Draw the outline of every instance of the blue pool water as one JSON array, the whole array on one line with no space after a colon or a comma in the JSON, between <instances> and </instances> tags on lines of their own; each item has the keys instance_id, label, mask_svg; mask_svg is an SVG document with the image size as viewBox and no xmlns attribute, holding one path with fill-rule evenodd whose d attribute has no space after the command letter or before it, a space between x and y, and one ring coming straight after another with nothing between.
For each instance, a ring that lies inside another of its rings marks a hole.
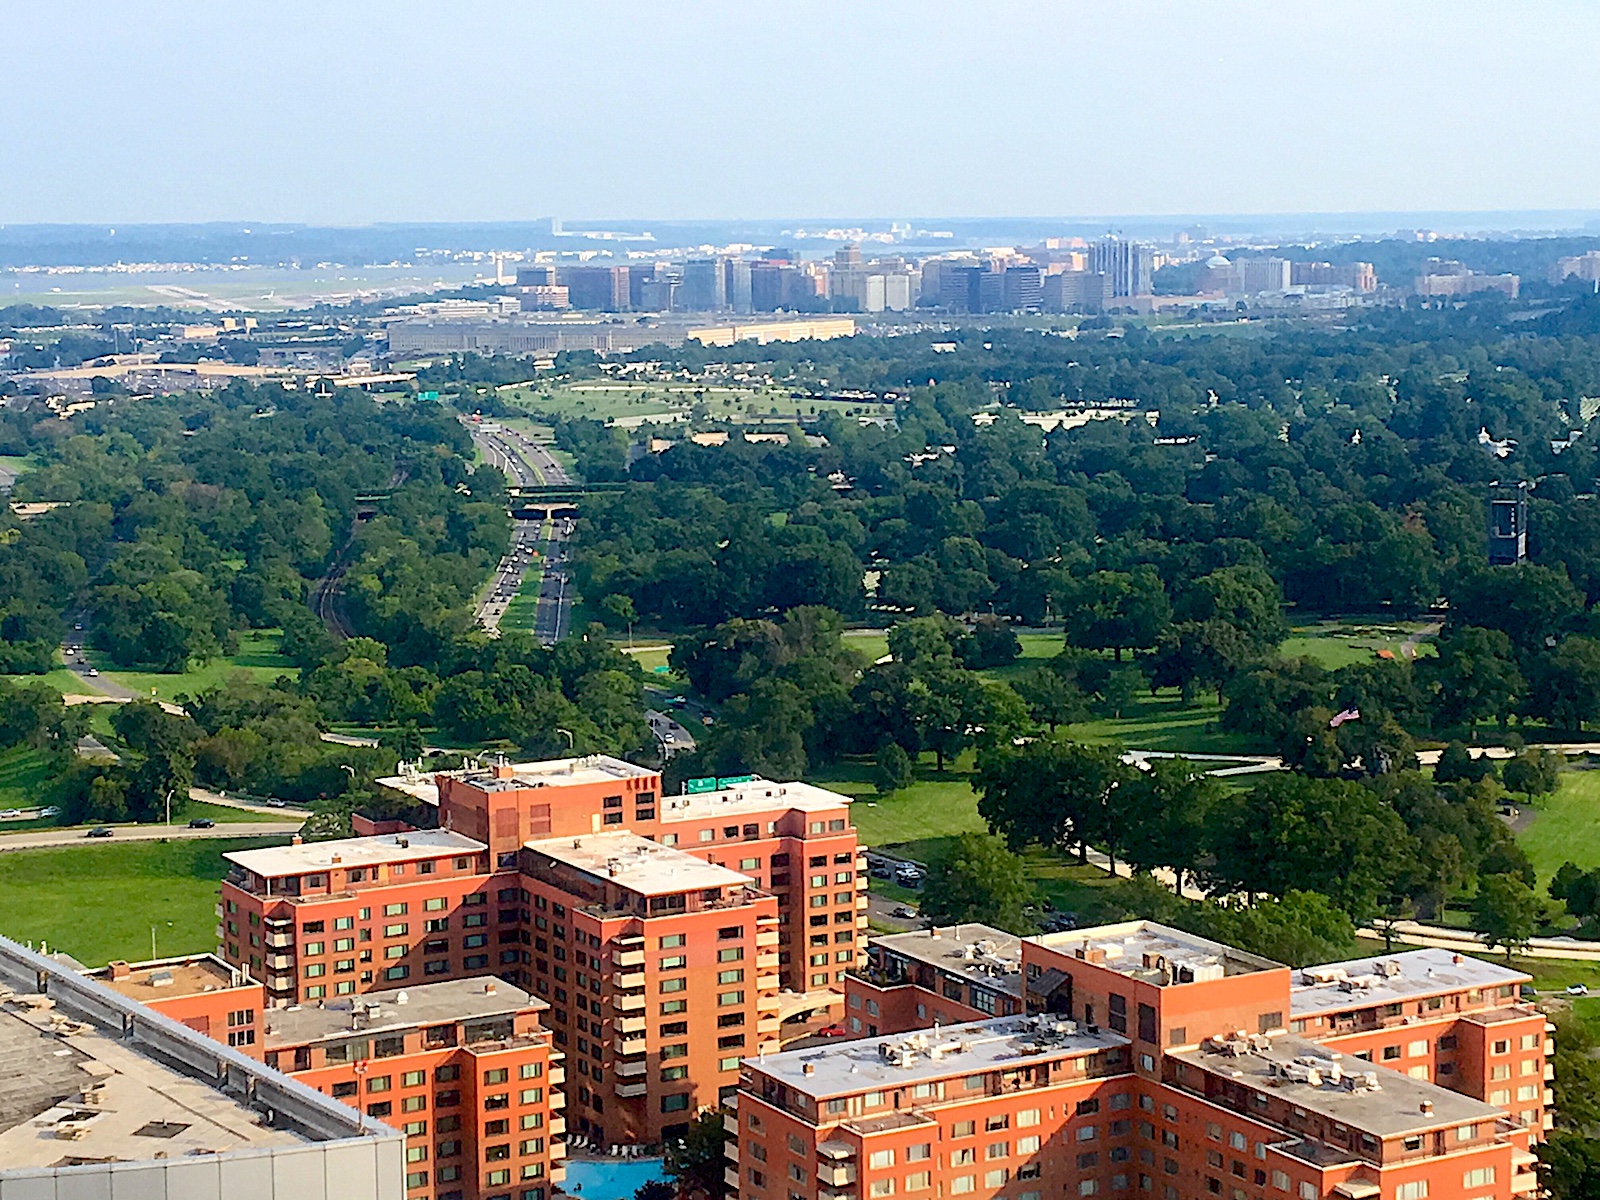
<instances>
[{"instance_id":1,"label":"blue pool water","mask_svg":"<svg viewBox=\"0 0 1600 1200\"><path fill-rule=\"evenodd\" d=\"M630 1200L636 1190L648 1181L666 1178L661 1158L628 1160L569 1158L563 1190L580 1200Z\"/></svg>"}]
</instances>

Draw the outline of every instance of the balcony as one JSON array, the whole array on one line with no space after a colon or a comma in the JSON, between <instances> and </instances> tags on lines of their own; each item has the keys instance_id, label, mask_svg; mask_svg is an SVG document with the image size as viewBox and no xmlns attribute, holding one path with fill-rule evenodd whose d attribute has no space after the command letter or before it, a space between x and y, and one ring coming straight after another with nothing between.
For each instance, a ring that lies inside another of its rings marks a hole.
<instances>
[{"instance_id":1,"label":"balcony","mask_svg":"<svg viewBox=\"0 0 1600 1200\"><path fill-rule=\"evenodd\" d=\"M757 970L776 970L779 965L779 956L775 953L757 954L755 961Z\"/></svg>"},{"instance_id":2,"label":"balcony","mask_svg":"<svg viewBox=\"0 0 1600 1200\"><path fill-rule=\"evenodd\" d=\"M294 937L292 932L270 932L265 935L264 940L266 947L273 949L294 949Z\"/></svg>"},{"instance_id":3,"label":"balcony","mask_svg":"<svg viewBox=\"0 0 1600 1200\"><path fill-rule=\"evenodd\" d=\"M724 1132L733 1135L736 1139L739 1134L739 1120L737 1110L731 1110L723 1109Z\"/></svg>"},{"instance_id":4,"label":"balcony","mask_svg":"<svg viewBox=\"0 0 1600 1200\"><path fill-rule=\"evenodd\" d=\"M221 920L225 915L224 905L219 901L214 906L214 915Z\"/></svg>"},{"instance_id":5,"label":"balcony","mask_svg":"<svg viewBox=\"0 0 1600 1200\"><path fill-rule=\"evenodd\" d=\"M548 1082L550 1087L558 1087L564 1084L566 1077L564 1069L559 1067L552 1066L547 1073Z\"/></svg>"},{"instance_id":6,"label":"balcony","mask_svg":"<svg viewBox=\"0 0 1600 1200\"><path fill-rule=\"evenodd\" d=\"M724 1177L725 1183L729 1189L737 1190L740 1185L740 1178L738 1168L731 1166L725 1167Z\"/></svg>"},{"instance_id":7,"label":"balcony","mask_svg":"<svg viewBox=\"0 0 1600 1200\"><path fill-rule=\"evenodd\" d=\"M648 1093L648 1083L642 1080L626 1082L619 1080L614 1083L614 1090L616 1095L621 1098L630 1099L642 1097Z\"/></svg>"},{"instance_id":8,"label":"balcony","mask_svg":"<svg viewBox=\"0 0 1600 1200\"><path fill-rule=\"evenodd\" d=\"M1521 1195L1535 1192L1538 1187L1538 1176L1534 1171L1514 1172L1511 1183L1511 1191L1513 1195Z\"/></svg>"},{"instance_id":9,"label":"balcony","mask_svg":"<svg viewBox=\"0 0 1600 1200\"><path fill-rule=\"evenodd\" d=\"M641 949L631 949L629 950L614 950L611 957L615 968L642 968L645 964L645 952Z\"/></svg>"},{"instance_id":10,"label":"balcony","mask_svg":"<svg viewBox=\"0 0 1600 1200\"><path fill-rule=\"evenodd\" d=\"M756 1024L757 1032L763 1035L770 1034L776 1036L781 1032L781 1020L775 1015L770 1017L764 1016L759 1016Z\"/></svg>"},{"instance_id":11,"label":"balcony","mask_svg":"<svg viewBox=\"0 0 1600 1200\"><path fill-rule=\"evenodd\" d=\"M868 896L864 894L858 894L856 901L856 908L864 913L868 906Z\"/></svg>"},{"instance_id":12,"label":"balcony","mask_svg":"<svg viewBox=\"0 0 1600 1200\"><path fill-rule=\"evenodd\" d=\"M268 991L279 992L287 992L292 993L296 987L296 982L293 976L272 975L265 980Z\"/></svg>"},{"instance_id":13,"label":"balcony","mask_svg":"<svg viewBox=\"0 0 1600 1200\"><path fill-rule=\"evenodd\" d=\"M553 1142L549 1145L548 1156L552 1162L567 1157L567 1150L565 1142Z\"/></svg>"},{"instance_id":14,"label":"balcony","mask_svg":"<svg viewBox=\"0 0 1600 1200\"><path fill-rule=\"evenodd\" d=\"M549 1108L553 1110L566 1107L566 1095L564 1091L556 1089L552 1089L547 1093Z\"/></svg>"},{"instance_id":15,"label":"balcony","mask_svg":"<svg viewBox=\"0 0 1600 1200\"><path fill-rule=\"evenodd\" d=\"M758 948L776 947L779 943L779 933L775 930L758 929L754 939Z\"/></svg>"},{"instance_id":16,"label":"balcony","mask_svg":"<svg viewBox=\"0 0 1600 1200\"><path fill-rule=\"evenodd\" d=\"M647 1040L641 1031L635 1034L619 1034L614 1041L614 1048L617 1055L626 1056L644 1054L647 1050Z\"/></svg>"},{"instance_id":17,"label":"balcony","mask_svg":"<svg viewBox=\"0 0 1600 1200\"><path fill-rule=\"evenodd\" d=\"M641 971L633 971L625 973L621 973L613 976L613 985L615 989L624 990L644 989L645 984L645 974Z\"/></svg>"},{"instance_id":18,"label":"balcony","mask_svg":"<svg viewBox=\"0 0 1600 1200\"><path fill-rule=\"evenodd\" d=\"M547 1118L546 1127L548 1136L553 1139L564 1135L566 1131L566 1123L564 1117L553 1115Z\"/></svg>"},{"instance_id":19,"label":"balcony","mask_svg":"<svg viewBox=\"0 0 1600 1200\"><path fill-rule=\"evenodd\" d=\"M822 1187L818 1193L819 1200L855 1200L856 1193L853 1188L839 1190Z\"/></svg>"},{"instance_id":20,"label":"balcony","mask_svg":"<svg viewBox=\"0 0 1600 1200\"><path fill-rule=\"evenodd\" d=\"M623 1016L615 1019L614 1026L618 1034L626 1037L643 1036L648 1024L643 1016Z\"/></svg>"},{"instance_id":21,"label":"balcony","mask_svg":"<svg viewBox=\"0 0 1600 1200\"><path fill-rule=\"evenodd\" d=\"M762 993L756 997L756 1007L758 1011L764 1010L777 1011L781 1005L781 997L775 993L770 994ZM775 989L777 985L775 981L770 986Z\"/></svg>"},{"instance_id":22,"label":"balcony","mask_svg":"<svg viewBox=\"0 0 1600 1200\"><path fill-rule=\"evenodd\" d=\"M224 926L220 923L214 927L214 935L219 942L223 941L225 938Z\"/></svg>"},{"instance_id":23,"label":"balcony","mask_svg":"<svg viewBox=\"0 0 1600 1200\"><path fill-rule=\"evenodd\" d=\"M646 1001L641 994L613 994L612 1003L613 1008L619 1012L643 1012L646 1007Z\"/></svg>"},{"instance_id":24,"label":"balcony","mask_svg":"<svg viewBox=\"0 0 1600 1200\"><path fill-rule=\"evenodd\" d=\"M560 1184L564 1182L566 1178L566 1167L563 1163L552 1161L549 1167L549 1173L548 1177L552 1184Z\"/></svg>"},{"instance_id":25,"label":"balcony","mask_svg":"<svg viewBox=\"0 0 1600 1200\"><path fill-rule=\"evenodd\" d=\"M613 1075L622 1078L642 1077L648 1073L648 1062L644 1059L617 1062L613 1068Z\"/></svg>"},{"instance_id":26,"label":"balcony","mask_svg":"<svg viewBox=\"0 0 1600 1200\"><path fill-rule=\"evenodd\" d=\"M756 979L756 987L760 990L774 990L778 989L780 985L779 976L775 974L758 975Z\"/></svg>"},{"instance_id":27,"label":"balcony","mask_svg":"<svg viewBox=\"0 0 1600 1200\"><path fill-rule=\"evenodd\" d=\"M274 955L270 954L265 957L265 964L269 970L290 971L294 970L295 960L292 955Z\"/></svg>"},{"instance_id":28,"label":"balcony","mask_svg":"<svg viewBox=\"0 0 1600 1200\"><path fill-rule=\"evenodd\" d=\"M269 930L293 930L295 922L293 917L263 917L263 925Z\"/></svg>"},{"instance_id":29,"label":"balcony","mask_svg":"<svg viewBox=\"0 0 1600 1200\"><path fill-rule=\"evenodd\" d=\"M857 1178L856 1166L852 1163L846 1162L838 1164L822 1163L817 1168L817 1177L820 1182L830 1187L842 1187L855 1185Z\"/></svg>"}]
</instances>

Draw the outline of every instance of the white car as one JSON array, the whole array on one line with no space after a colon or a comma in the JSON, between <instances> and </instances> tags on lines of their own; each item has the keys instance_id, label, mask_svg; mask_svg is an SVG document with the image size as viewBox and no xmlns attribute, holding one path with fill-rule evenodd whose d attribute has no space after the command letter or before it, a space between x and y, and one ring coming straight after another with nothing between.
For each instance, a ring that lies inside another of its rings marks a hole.
<instances>
[{"instance_id":1,"label":"white car","mask_svg":"<svg viewBox=\"0 0 1600 1200\"><path fill-rule=\"evenodd\" d=\"M8 809L6 810L0 810L0 820L17 820L23 818L23 812L19 809Z\"/></svg>"},{"instance_id":2,"label":"white car","mask_svg":"<svg viewBox=\"0 0 1600 1200\"><path fill-rule=\"evenodd\" d=\"M1587 996L1589 990L1586 985L1580 984L1574 984L1568 986L1565 990L1566 994L1570 996Z\"/></svg>"}]
</instances>

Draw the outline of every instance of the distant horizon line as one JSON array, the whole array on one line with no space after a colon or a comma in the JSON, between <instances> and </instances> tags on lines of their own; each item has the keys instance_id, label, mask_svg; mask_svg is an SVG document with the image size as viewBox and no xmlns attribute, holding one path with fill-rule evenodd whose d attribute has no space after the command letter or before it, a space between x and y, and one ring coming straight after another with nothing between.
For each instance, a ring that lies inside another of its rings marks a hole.
<instances>
[{"instance_id":1,"label":"distant horizon line","mask_svg":"<svg viewBox=\"0 0 1600 1200\"><path fill-rule=\"evenodd\" d=\"M1217 211L1008 215L893 215L827 214L758 216L560 216L546 214L524 217L472 218L395 218L364 221L230 217L183 220L116 219L56 221L0 220L0 231L181 228L344 229L382 229L416 227L475 227L548 225L552 220L575 227L659 225L664 227L705 225L762 226L777 224L860 224L949 223L963 225L1002 224L1189 224L1209 222L1352 220L1362 221L1439 219L1466 220L1533 218L1543 221L1600 221L1600 207L1588 208L1382 209ZM1566 225L1540 223L1540 229L1558 229Z\"/></svg>"}]
</instances>

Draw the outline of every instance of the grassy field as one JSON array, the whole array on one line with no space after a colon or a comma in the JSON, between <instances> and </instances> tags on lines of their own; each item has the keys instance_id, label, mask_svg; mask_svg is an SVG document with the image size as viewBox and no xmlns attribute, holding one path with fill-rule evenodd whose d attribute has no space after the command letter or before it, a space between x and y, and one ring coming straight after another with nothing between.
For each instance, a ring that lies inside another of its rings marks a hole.
<instances>
[{"instance_id":1,"label":"grassy field","mask_svg":"<svg viewBox=\"0 0 1600 1200\"><path fill-rule=\"evenodd\" d=\"M1016 662L998 670L984 672L992 677L1000 678L1032 668L1040 661L1054 657L1063 649L1064 637L1058 633L1021 633L1019 637L1022 653ZM848 630L843 635L844 645L862 655L870 662L874 662L888 654L887 631L869 630Z\"/></svg>"},{"instance_id":2,"label":"grassy field","mask_svg":"<svg viewBox=\"0 0 1600 1200\"><path fill-rule=\"evenodd\" d=\"M144 959L151 956L151 932L154 927L157 956L212 950L216 946L214 906L218 884L225 873L224 852L283 843L288 839L223 839L200 841L146 842L104 846L75 846L8 853L0 874L0 909L8 937L36 943L42 940L93 967L117 958Z\"/></svg>"},{"instance_id":3,"label":"grassy field","mask_svg":"<svg viewBox=\"0 0 1600 1200\"><path fill-rule=\"evenodd\" d=\"M1403 654L1405 641L1420 635L1418 654L1432 653L1426 631L1432 627L1420 622L1397 622L1321 621L1296 624L1279 650L1286 658L1308 657L1330 670L1357 663L1372 661L1381 650L1399 657Z\"/></svg>"},{"instance_id":4,"label":"grassy field","mask_svg":"<svg viewBox=\"0 0 1600 1200\"><path fill-rule=\"evenodd\" d=\"M1600 865L1600 771L1576 769L1563 772L1557 793L1533 803L1521 805L1525 813L1533 811L1533 819L1517 836L1518 843L1529 856L1538 872L1541 885L1550 879L1563 862L1570 860L1586 870Z\"/></svg>"},{"instance_id":5,"label":"grassy field","mask_svg":"<svg viewBox=\"0 0 1600 1200\"><path fill-rule=\"evenodd\" d=\"M281 675L296 675L297 668L276 652L281 631L269 629L245 631L240 636L238 653L215 659L202 666L180 673L135 672L110 669L107 658L99 652L89 650L88 657L106 678L144 695L153 694L163 700L174 701L181 695L193 696L223 683L236 672L242 671L262 682L269 682ZM77 690L85 690L80 683Z\"/></svg>"},{"instance_id":6,"label":"grassy field","mask_svg":"<svg viewBox=\"0 0 1600 1200\"><path fill-rule=\"evenodd\" d=\"M536 625L538 602L543 575L530 572L500 618L500 627L503 631L532 632Z\"/></svg>"},{"instance_id":7,"label":"grassy field","mask_svg":"<svg viewBox=\"0 0 1600 1200\"><path fill-rule=\"evenodd\" d=\"M21 808L39 803L39 795L50 777L43 752L26 747L16 747L0 753L0 809Z\"/></svg>"},{"instance_id":8,"label":"grassy field","mask_svg":"<svg viewBox=\"0 0 1600 1200\"><path fill-rule=\"evenodd\" d=\"M63 666L43 674L21 675L5 675L0 677L18 686L42 683L64 694L91 694L83 680Z\"/></svg>"},{"instance_id":9,"label":"grassy field","mask_svg":"<svg viewBox=\"0 0 1600 1200\"><path fill-rule=\"evenodd\" d=\"M785 388L712 386L678 381L634 382L586 381L567 384L506 385L498 390L501 398L536 412L609 421L642 416L686 412L696 405L705 404L711 419L729 421L762 417L793 417L796 413L811 416L828 410L892 414L894 406L841 400L794 399Z\"/></svg>"}]
</instances>

